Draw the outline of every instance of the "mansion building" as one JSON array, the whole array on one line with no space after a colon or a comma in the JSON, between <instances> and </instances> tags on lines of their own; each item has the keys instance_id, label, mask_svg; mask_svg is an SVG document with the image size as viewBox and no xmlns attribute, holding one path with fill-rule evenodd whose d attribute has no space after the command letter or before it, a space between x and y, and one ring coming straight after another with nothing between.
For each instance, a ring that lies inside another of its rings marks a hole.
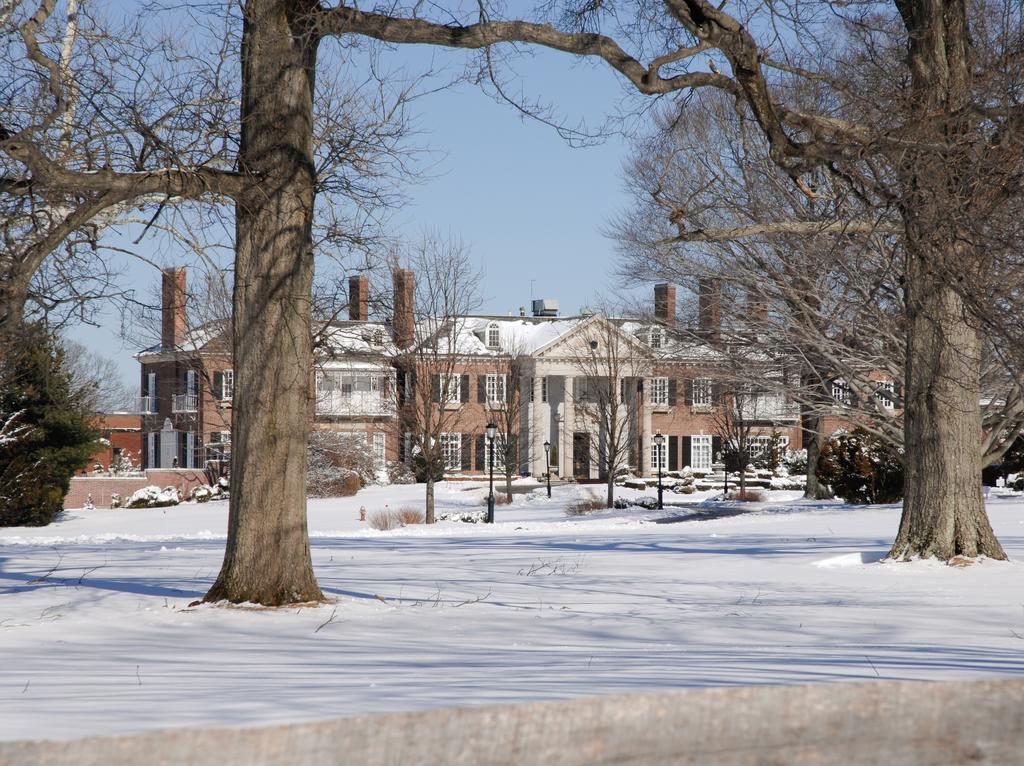
<instances>
[{"instance_id":1,"label":"mansion building","mask_svg":"<svg viewBox=\"0 0 1024 766\"><path fill-rule=\"evenodd\" d=\"M488 464L484 429L519 391L514 433L515 474L543 476L549 463L553 475L581 480L602 478L607 425L592 415L602 392L616 391L616 418L628 443L628 468L639 475L682 469L708 470L721 449L722 407L732 406L718 382L724 353L720 336L721 295L715 282L701 284L698 327L677 327L675 286L656 284L652 318L607 318L597 314L561 317L555 300L534 300L531 316L521 309L518 316L461 316L447 322L454 356L432 382L435 405L448 413L440 439L448 476L480 475ZM403 363L420 343L438 343L427 329L433 320L417 320L414 311L414 274L398 268L393 272L393 316L386 321L369 320L369 279L359 275L349 280L349 320L333 322L321 335L310 392L312 428L355 434L371 448L381 463L411 459L413 440L402 409L410 405ZM210 325L191 329L186 314L186 272L172 267L162 273L161 343L136 354L141 367L142 456L145 468L201 468L230 456L233 376L230 339ZM765 389L749 412L757 418L748 441L755 453L776 441L795 450L802 445L798 409L781 394ZM654 435L664 435L663 446L656 445Z\"/></svg>"}]
</instances>

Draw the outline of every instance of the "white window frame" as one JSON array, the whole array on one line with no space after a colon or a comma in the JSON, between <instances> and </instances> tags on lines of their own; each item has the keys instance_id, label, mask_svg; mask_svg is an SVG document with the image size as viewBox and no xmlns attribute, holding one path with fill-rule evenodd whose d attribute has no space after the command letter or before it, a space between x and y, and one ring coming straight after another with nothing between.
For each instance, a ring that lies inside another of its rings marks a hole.
<instances>
[{"instance_id":1,"label":"white window frame","mask_svg":"<svg viewBox=\"0 0 1024 766\"><path fill-rule=\"evenodd\" d=\"M895 395L895 381L878 381L879 388L874 395L880 406L885 409L894 409L895 405L894 397ZM892 394L892 396L887 396L887 394Z\"/></svg>"},{"instance_id":2,"label":"white window frame","mask_svg":"<svg viewBox=\"0 0 1024 766\"><path fill-rule=\"evenodd\" d=\"M500 348L500 330L499 326L496 322L492 322L487 327L485 332L486 342L486 346L490 349L496 349Z\"/></svg>"},{"instance_id":3,"label":"white window frame","mask_svg":"<svg viewBox=\"0 0 1024 766\"><path fill-rule=\"evenodd\" d=\"M714 458L712 451L712 436L708 435L691 435L690 440L691 457L690 455L691 470L710 471Z\"/></svg>"},{"instance_id":4,"label":"white window frame","mask_svg":"<svg viewBox=\"0 0 1024 766\"><path fill-rule=\"evenodd\" d=\"M506 376L502 374L492 374L488 373L485 379L485 391L488 405L503 404L506 402Z\"/></svg>"},{"instance_id":5,"label":"white window frame","mask_svg":"<svg viewBox=\"0 0 1024 766\"><path fill-rule=\"evenodd\" d=\"M650 404L657 406L668 406L669 402L669 377L655 377L650 380Z\"/></svg>"},{"instance_id":6,"label":"white window frame","mask_svg":"<svg viewBox=\"0 0 1024 766\"><path fill-rule=\"evenodd\" d=\"M373 433L372 444L372 448L379 465L384 466L386 463L386 436L385 432L377 431Z\"/></svg>"},{"instance_id":7,"label":"white window frame","mask_svg":"<svg viewBox=\"0 0 1024 766\"><path fill-rule=\"evenodd\" d=\"M747 437L747 450L748 456L752 459L760 457L772 449L774 443L780 451L787 449L789 444L789 436L780 435L776 441L771 435L761 434Z\"/></svg>"},{"instance_id":8,"label":"white window frame","mask_svg":"<svg viewBox=\"0 0 1024 766\"><path fill-rule=\"evenodd\" d=\"M493 442L485 437L484 442L485 451L484 456L484 471L490 471L490 462L492 447L494 450L494 471L504 473L505 469L504 450L500 444L503 440L503 436L499 433L493 441Z\"/></svg>"},{"instance_id":9,"label":"white window frame","mask_svg":"<svg viewBox=\"0 0 1024 766\"><path fill-rule=\"evenodd\" d=\"M196 456L197 434L192 431L186 432L185 447L185 468L191 469L196 468Z\"/></svg>"},{"instance_id":10,"label":"white window frame","mask_svg":"<svg viewBox=\"0 0 1024 766\"><path fill-rule=\"evenodd\" d=\"M147 468L158 468L158 457L156 447L156 432L147 432Z\"/></svg>"},{"instance_id":11,"label":"white window frame","mask_svg":"<svg viewBox=\"0 0 1024 766\"><path fill-rule=\"evenodd\" d=\"M652 438L651 445L651 471L656 474L659 469L659 461L662 474L668 470L668 461L667 457L668 449L668 441L669 437L665 437L665 442L659 446Z\"/></svg>"},{"instance_id":12,"label":"white window frame","mask_svg":"<svg viewBox=\"0 0 1024 766\"><path fill-rule=\"evenodd\" d=\"M445 471L458 471L462 470L462 434L455 432L442 432L440 435L441 452Z\"/></svg>"},{"instance_id":13,"label":"white window frame","mask_svg":"<svg viewBox=\"0 0 1024 766\"><path fill-rule=\"evenodd\" d=\"M233 396L233 369L226 369L222 371L222 385L221 400L232 400Z\"/></svg>"},{"instance_id":14,"label":"white window frame","mask_svg":"<svg viewBox=\"0 0 1024 766\"><path fill-rule=\"evenodd\" d=\"M692 386L691 401L693 406L700 407L710 407L713 403L713 380L706 378L697 378L692 381Z\"/></svg>"},{"instance_id":15,"label":"white window frame","mask_svg":"<svg viewBox=\"0 0 1024 766\"><path fill-rule=\"evenodd\" d=\"M850 390L844 381L832 381L831 388L831 394L833 399L845 405L849 405L851 401Z\"/></svg>"},{"instance_id":16,"label":"white window frame","mask_svg":"<svg viewBox=\"0 0 1024 766\"><path fill-rule=\"evenodd\" d=\"M651 329L649 337L649 344L652 349L660 349L663 344L663 332L661 328L657 327Z\"/></svg>"},{"instance_id":17,"label":"white window frame","mask_svg":"<svg viewBox=\"0 0 1024 766\"><path fill-rule=\"evenodd\" d=\"M439 399L441 404L461 404L461 375L457 373L441 373L439 376Z\"/></svg>"},{"instance_id":18,"label":"white window frame","mask_svg":"<svg viewBox=\"0 0 1024 766\"><path fill-rule=\"evenodd\" d=\"M186 389L185 393L191 395L198 395L198 371L190 369L186 371Z\"/></svg>"},{"instance_id":19,"label":"white window frame","mask_svg":"<svg viewBox=\"0 0 1024 766\"><path fill-rule=\"evenodd\" d=\"M547 403L549 394L548 389L548 376L543 376L541 379L541 403Z\"/></svg>"}]
</instances>

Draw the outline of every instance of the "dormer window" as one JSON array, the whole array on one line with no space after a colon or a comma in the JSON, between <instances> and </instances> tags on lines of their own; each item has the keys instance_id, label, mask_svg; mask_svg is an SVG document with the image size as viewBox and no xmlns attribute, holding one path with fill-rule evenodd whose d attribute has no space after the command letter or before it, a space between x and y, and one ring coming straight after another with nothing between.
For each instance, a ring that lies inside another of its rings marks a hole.
<instances>
[{"instance_id":1,"label":"dormer window","mask_svg":"<svg viewBox=\"0 0 1024 766\"><path fill-rule=\"evenodd\" d=\"M486 333L486 344L488 348L495 349L500 348L500 330L498 325L496 322L492 322L487 326Z\"/></svg>"},{"instance_id":2,"label":"dormer window","mask_svg":"<svg viewBox=\"0 0 1024 766\"><path fill-rule=\"evenodd\" d=\"M654 349L661 349L663 342L663 330L659 327L655 327L650 330L649 343L650 347Z\"/></svg>"}]
</instances>

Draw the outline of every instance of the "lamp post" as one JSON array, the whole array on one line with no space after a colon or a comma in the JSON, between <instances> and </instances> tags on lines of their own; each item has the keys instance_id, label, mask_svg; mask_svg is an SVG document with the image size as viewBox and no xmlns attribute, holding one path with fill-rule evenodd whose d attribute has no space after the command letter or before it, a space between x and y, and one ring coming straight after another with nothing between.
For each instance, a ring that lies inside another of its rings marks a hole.
<instances>
[{"instance_id":1,"label":"lamp post","mask_svg":"<svg viewBox=\"0 0 1024 766\"><path fill-rule=\"evenodd\" d=\"M547 496L550 500L551 496L551 484L550 461L550 453L551 445L549 441L544 441L543 446L545 452L546 464Z\"/></svg>"},{"instance_id":2,"label":"lamp post","mask_svg":"<svg viewBox=\"0 0 1024 766\"><path fill-rule=\"evenodd\" d=\"M658 509L663 510L662 464L663 446L666 438L659 432L653 438L654 442L657 447L658 484Z\"/></svg>"},{"instance_id":3,"label":"lamp post","mask_svg":"<svg viewBox=\"0 0 1024 766\"><path fill-rule=\"evenodd\" d=\"M489 465L490 483L490 489L488 499L487 523L494 524L494 519L495 499L493 487L494 471L494 443L497 432L497 426L493 423L488 423L485 429L486 437L490 447Z\"/></svg>"}]
</instances>

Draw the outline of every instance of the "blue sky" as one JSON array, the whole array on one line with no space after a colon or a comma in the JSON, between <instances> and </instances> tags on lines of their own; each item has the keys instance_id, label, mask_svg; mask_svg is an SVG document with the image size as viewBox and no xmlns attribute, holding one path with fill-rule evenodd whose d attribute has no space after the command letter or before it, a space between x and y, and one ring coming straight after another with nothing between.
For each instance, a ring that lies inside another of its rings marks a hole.
<instances>
[{"instance_id":1,"label":"blue sky","mask_svg":"<svg viewBox=\"0 0 1024 766\"><path fill-rule=\"evenodd\" d=\"M601 234L612 217L627 206L621 178L622 162L628 153L628 140L615 135L595 147L573 148L550 127L522 117L510 106L498 103L470 83L420 98L412 107L420 133L416 140L434 151L430 177L408 190L410 202L391 219L395 230L413 238L426 227L454 233L467 243L486 273L483 312L505 314L527 305L531 296L558 298L564 313L574 313L603 293L621 296L621 286L614 285L615 243ZM566 55L543 51L516 62L517 84L528 96L551 103L570 125L581 119L598 126L616 108L623 93L620 81L604 66L575 63ZM70 335L117 359L126 379L136 385L139 369L119 336L121 318L109 315L103 328L78 327ZM128 267L133 286L146 296L159 277L153 267L135 262ZM390 54L390 61L415 70L428 54L437 63L435 51L405 48ZM463 53L440 54L454 67L466 60ZM168 266L175 259L173 252L154 256Z\"/></svg>"}]
</instances>

